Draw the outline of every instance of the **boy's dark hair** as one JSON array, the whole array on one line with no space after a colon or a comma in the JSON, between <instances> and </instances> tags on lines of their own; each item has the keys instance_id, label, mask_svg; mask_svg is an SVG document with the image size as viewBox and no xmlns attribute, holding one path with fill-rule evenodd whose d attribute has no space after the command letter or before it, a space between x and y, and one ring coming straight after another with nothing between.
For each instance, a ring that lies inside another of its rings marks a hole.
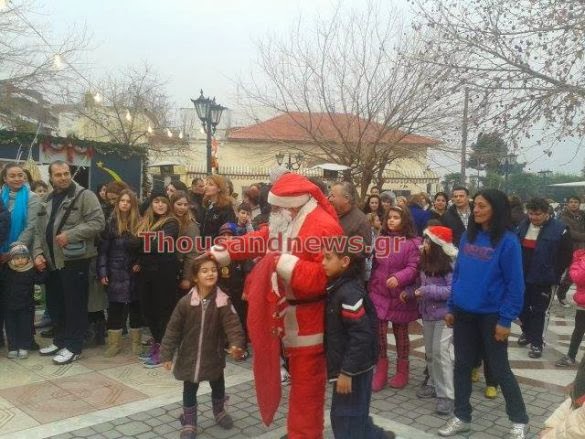
<instances>
[{"instance_id":1,"label":"boy's dark hair","mask_svg":"<svg viewBox=\"0 0 585 439\"><path fill-rule=\"evenodd\" d=\"M544 213L550 212L549 211L549 204L546 199L542 198L536 197L535 198L531 198L526 204L526 209L532 211L540 211Z\"/></svg>"},{"instance_id":2,"label":"boy's dark hair","mask_svg":"<svg viewBox=\"0 0 585 439\"><path fill-rule=\"evenodd\" d=\"M37 188L42 187L47 190L49 189L48 184L41 180L36 180L31 183L31 190L34 192Z\"/></svg>"},{"instance_id":3,"label":"boy's dark hair","mask_svg":"<svg viewBox=\"0 0 585 439\"><path fill-rule=\"evenodd\" d=\"M439 196L440 196L444 197L447 202L449 201L449 196L444 192L438 192L434 195L433 199L436 201Z\"/></svg>"},{"instance_id":4,"label":"boy's dark hair","mask_svg":"<svg viewBox=\"0 0 585 439\"><path fill-rule=\"evenodd\" d=\"M452 189L452 193L454 193L456 191L465 191L466 194L469 195L469 189L464 186L458 185L460 186L456 186Z\"/></svg>"},{"instance_id":5,"label":"boy's dark hair","mask_svg":"<svg viewBox=\"0 0 585 439\"><path fill-rule=\"evenodd\" d=\"M435 218L430 218L432 219L429 219L426 225L426 227L437 226L442 226L443 224L440 220Z\"/></svg>"},{"instance_id":6,"label":"boy's dark hair","mask_svg":"<svg viewBox=\"0 0 585 439\"><path fill-rule=\"evenodd\" d=\"M196 258L193 262L192 266L193 280L195 282L197 278L198 273L200 269L203 264L210 261L214 263L218 271L218 273L220 268L218 263L215 259L210 256L203 256Z\"/></svg>"},{"instance_id":7,"label":"boy's dark hair","mask_svg":"<svg viewBox=\"0 0 585 439\"><path fill-rule=\"evenodd\" d=\"M581 202L581 200L579 196L575 195L570 195L572 196L567 197L567 202L572 201L570 200L575 200L579 202L580 204Z\"/></svg>"},{"instance_id":8,"label":"boy's dark hair","mask_svg":"<svg viewBox=\"0 0 585 439\"><path fill-rule=\"evenodd\" d=\"M251 214L251 209L250 205L246 202L241 202L237 209L238 211L238 212L243 210L250 214Z\"/></svg>"},{"instance_id":9,"label":"boy's dark hair","mask_svg":"<svg viewBox=\"0 0 585 439\"><path fill-rule=\"evenodd\" d=\"M494 248L511 226L511 207L507 196L501 191L494 189L486 189L478 192L474 197L474 202L480 196L486 199L492 209L492 215L489 230L491 244ZM470 217L467 231L468 241L473 244L482 226L476 223L472 212Z\"/></svg>"},{"instance_id":10,"label":"boy's dark hair","mask_svg":"<svg viewBox=\"0 0 585 439\"><path fill-rule=\"evenodd\" d=\"M203 182L203 179L199 177L196 178L195 178L191 181L191 185L201 182Z\"/></svg>"},{"instance_id":11,"label":"boy's dark hair","mask_svg":"<svg viewBox=\"0 0 585 439\"><path fill-rule=\"evenodd\" d=\"M337 246L332 246L330 253L334 254L340 258L347 256L350 260L350 264L344 272L346 275L355 276L359 276L363 270L364 258L361 254L357 253L355 249L352 249L350 245L348 244L344 246L343 245L343 249L335 248Z\"/></svg>"},{"instance_id":12,"label":"boy's dark hair","mask_svg":"<svg viewBox=\"0 0 585 439\"><path fill-rule=\"evenodd\" d=\"M423 252L420 261L420 269L428 276L443 276L452 271L452 258L446 254L439 245L429 239L430 247L429 253Z\"/></svg>"}]
</instances>

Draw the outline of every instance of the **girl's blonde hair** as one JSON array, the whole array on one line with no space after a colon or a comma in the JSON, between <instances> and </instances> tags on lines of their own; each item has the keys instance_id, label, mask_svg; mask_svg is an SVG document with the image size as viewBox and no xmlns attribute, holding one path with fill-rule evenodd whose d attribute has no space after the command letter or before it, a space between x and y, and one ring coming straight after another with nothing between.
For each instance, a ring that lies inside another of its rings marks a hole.
<instances>
[{"instance_id":1,"label":"girl's blonde hair","mask_svg":"<svg viewBox=\"0 0 585 439\"><path fill-rule=\"evenodd\" d=\"M180 233L183 233L189 226L193 221L193 217L190 208L185 215L181 217L176 215L176 217L179 223ZM171 196L170 203L172 208L174 209L174 204L181 199L185 198L189 202L188 194L184 191L177 191Z\"/></svg>"},{"instance_id":2,"label":"girl's blonde hair","mask_svg":"<svg viewBox=\"0 0 585 439\"><path fill-rule=\"evenodd\" d=\"M382 220L376 212L371 212L366 215L371 226L374 226L376 217L377 217L381 220L380 221Z\"/></svg>"},{"instance_id":3,"label":"girl's blonde hair","mask_svg":"<svg viewBox=\"0 0 585 439\"><path fill-rule=\"evenodd\" d=\"M123 234L128 233L135 236L137 232L139 217L138 201L135 193L128 189L120 191L116 204L113 211L113 219L115 223L118 236L122 236ZM126 213L120 212L119 205L121 198L126 195L130 198L130 210Z\"/></svg>"},{"instance_id":4,"label":"girl's blonde hair","mask_svg":"<svg viewBox=\"0 0 585 439\"><path fill-rule=\"evenodd\" d=\"M139 223L137 229L137 234L143 232L151 231L160 229L169 221L173 220L177 220L172 211L172 207L168 198L164 196L155 196L150 202L149 206L144 215L142 219ZM155 218L155 214L152 207L153 203L158 200L163 201L167 206L167 211L165 215L161 216L158 220Z\"/></svg>"}]
</instances>

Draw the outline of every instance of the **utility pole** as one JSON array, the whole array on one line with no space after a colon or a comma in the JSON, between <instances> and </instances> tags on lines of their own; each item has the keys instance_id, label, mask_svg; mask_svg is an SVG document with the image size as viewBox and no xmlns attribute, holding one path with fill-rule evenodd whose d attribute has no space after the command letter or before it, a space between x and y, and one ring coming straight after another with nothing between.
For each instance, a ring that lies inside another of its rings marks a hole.
<instances>
[{"instance_id":1,"label":"utility pole","mask_svg":"<svg viewBox=\"0 0 585 439\"><path fill-rule=\"evenodd\" d=\"M468 110L469 92L469 88L465 86L464 93L464 106L463 110L462 133L461 156L461 167L460 171L461 177L461 184L465 186L466 180L466 154L468 131Z\"/></svg>"}]
</instances>

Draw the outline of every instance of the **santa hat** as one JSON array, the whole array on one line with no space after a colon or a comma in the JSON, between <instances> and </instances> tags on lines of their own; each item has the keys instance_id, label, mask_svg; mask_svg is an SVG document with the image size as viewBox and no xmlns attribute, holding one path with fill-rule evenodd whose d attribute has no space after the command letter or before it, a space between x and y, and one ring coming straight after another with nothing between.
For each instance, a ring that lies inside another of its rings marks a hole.
<instances>
[{"instance_id":1,"label":"santa hat","mask_svg":"<svg viewBox=\"0 0 585 439\"><path fill-rule=\"evenodd\" d=\"M441 226L430 226L424 230L423 235L429 238L433 242L441 247L446 254L451 257L456 257L458 253L458 249L452 244L453 238L453 233L451 229L447 227Z\"/></svg>"},{"instance_id":2,"label":"santa hat","mask_svg":"<svg viewBox=\"0 0 585 439\"><path fill-rule=\"evenodd\" d=\"M286 208L296 208L305 205L311 197L315 199L319 205L337 220L337 215L325 196L318 186L313 183L303 176L295 173L290 172L283 175L274 183L268 195L268 201L271 205Z\"/></svg>"}]
</instances>

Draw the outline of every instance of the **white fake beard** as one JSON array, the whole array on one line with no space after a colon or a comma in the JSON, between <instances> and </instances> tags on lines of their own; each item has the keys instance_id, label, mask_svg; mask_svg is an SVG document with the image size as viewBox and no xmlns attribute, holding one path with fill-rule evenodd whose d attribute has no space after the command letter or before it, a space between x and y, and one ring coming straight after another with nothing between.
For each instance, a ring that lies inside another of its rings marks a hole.
<instances>
[{"instance_id":1,"label":"white fake beard","mask_svg":"<svg viewBox=\"0 0 585 439\"><path fill-rule=\"evenodd\" d=\"M290 211L281 208L278 212L271 212L269 219L269 227L270 237L275 237L281 236L284 238L288 237L290 226L293 220L292 215Z\"/></svg>"}]
</instances>

